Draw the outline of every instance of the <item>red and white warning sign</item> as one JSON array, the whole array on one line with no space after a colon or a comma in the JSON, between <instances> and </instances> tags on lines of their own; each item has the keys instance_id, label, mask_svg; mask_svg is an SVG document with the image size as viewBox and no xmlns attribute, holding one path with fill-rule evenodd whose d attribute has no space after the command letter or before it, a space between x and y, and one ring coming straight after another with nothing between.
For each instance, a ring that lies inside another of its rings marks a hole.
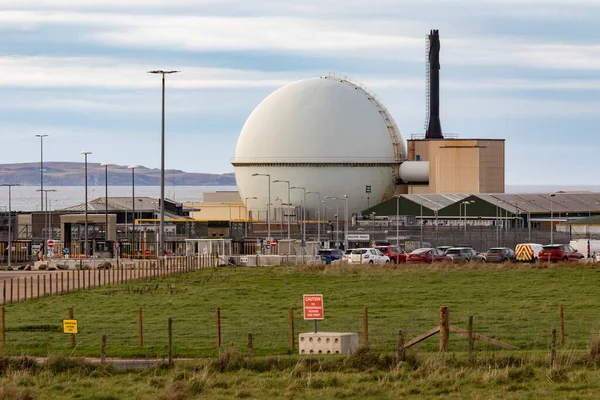
<instances>
[{"instance_id":1,"label":"red and white warning sign","mask_svg":"<svg viewBox=\"0 0 600 400\"><path fill-rule=\"evenodd\" d=\"M54 241L50 239L50 240L47 241L47 247L49 248L53 248L55 246L55 242Z\"/></svg>"},{"instance_id":2,"label":"red and white warning sign","mask_svg":"<svg viewBox=\"0 0 600 400\"><path fill-rule=\"evenodd\" d=\"M304 315L304 320L320 320L324 319L323 306L323 296L320 294L311 294L307 295L303 295Z\"/></svg>"}]
</instances>

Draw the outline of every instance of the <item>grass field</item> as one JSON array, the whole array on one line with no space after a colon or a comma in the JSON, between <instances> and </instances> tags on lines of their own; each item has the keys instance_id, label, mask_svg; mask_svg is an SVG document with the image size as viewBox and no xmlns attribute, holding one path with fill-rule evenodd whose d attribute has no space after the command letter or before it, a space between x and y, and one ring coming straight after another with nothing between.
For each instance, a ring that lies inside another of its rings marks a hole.
<instances>
[{"instance_id":1,"label":"grass field","mask_svg":"<svg viewBox=\"0 0 600 400\"><path fill-rule=\"evenodd\" d=\"M369 309L369 343L374 350L391 355L397 346L397 329L403 329L408 339L439 324L439 306L449 306L451 324L465 328L470 315L474 316L475 332L501 340L527 350L548 350L552 328L559 328L559 304L565 305L566 349L586 350L592 336L600 330L600 306L598 302L599 270L588 266L567 266L556 264L533 266L452 265L432 266L335 266L208 269L154 281L144 281L7 305L5 355L54 355L99 356L102 333L108 336L108 357L164 357L167 353L167 318L173 317L173 344L176 357L216 356L218 352L215 345L215 308L221 308L223 348L234 347L245 349L248 332L253 332L255 355L286 355L289 348L288 308L294 307L296 333L312 330L312 322L302 320L302 293L320 293L324 295L325 319L319 325L319 330L358 332L361 336L363 306ZM61 333L61 320L67 318L68 307L73 307L80 331L75 349L71 348L69 336ZM466 350L466 339L451 333L450 352L461 352ZM144 308L144 348L138 346L138 307ZM417 351L425 353L438 349L438 339L434 337L416 346ZM478 342L475 349L482 354L497 349Z\"/></svg>"}]
</instances>

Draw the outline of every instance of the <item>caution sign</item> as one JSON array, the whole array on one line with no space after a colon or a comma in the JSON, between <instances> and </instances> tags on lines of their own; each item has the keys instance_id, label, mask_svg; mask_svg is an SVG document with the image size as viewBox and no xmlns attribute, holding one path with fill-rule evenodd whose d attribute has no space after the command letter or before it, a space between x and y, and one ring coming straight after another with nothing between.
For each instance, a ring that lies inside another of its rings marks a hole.
<instances>
[{"instance_id":1,"label":"caution sign","mask_svg":"<svg viewBox=\"0 0 600 400\"><path fill-rule=\"evenodd\" d=\"M78 321L76 320L63 320L63 330L65 334L77 334L78 332Z\"/></svg>"},{"instance_id":2,"label":"caution sign","mask_svg":"<svg viewBox=\"0 0 600 400\"><path fill-rule=\"evenodd\" d=\"M304 320L320 320L324 319L323 306L323 296L320 294L313 294L309 295L303 295L304 301L303 300L304 308Z\"/></svg>"},{"instance_id":3,"label":"caution sign","mask_svg":"<svg viewBox=\"0 0 600 400\"><path fill-rule=\"evenodd\" d=\"M530 245L524 244L519 244L515 250L516 260L519 261L532 261L534 257L534 251Z\"/></svg>"}]
</instances>

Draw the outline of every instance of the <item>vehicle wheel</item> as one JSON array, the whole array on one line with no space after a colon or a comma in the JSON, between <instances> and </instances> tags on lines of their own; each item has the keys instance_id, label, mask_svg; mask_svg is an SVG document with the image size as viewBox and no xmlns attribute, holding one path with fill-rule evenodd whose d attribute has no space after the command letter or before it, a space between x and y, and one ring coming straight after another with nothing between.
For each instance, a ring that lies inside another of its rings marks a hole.
<instances>
[{"instance_id":1,"label":"vehicle wheel","mask_svg":"<svg viewBox=\"0 0 600 400\"><path fill-rule=\"evenodd\" d=\"M390 262L391 261L387 260L386 259L385 264L389 264ZM394 260L394 265L396 263Z\"/></svg>"},{"instance_id":2,"label":"vehicle wheel","mask_svg":"<svg viewBox=\"0 0 600 400\"><path fill-rule=\"evenodd\" d=\"M565 256L565 258L564 256L562 261L564 262L568 262L568 257Z\"/></svg>"},{"instance_id":3,"label":"vehicle wheel","mask_svg":"<svg viewBox=\"0 0 600 400\"><path fill-rule=\"evenodd\" d=\"M394 258L391 260L393 264L397 264L397 262L396 258Z\"/></svg>"},{"instance_id":4,"label":"vehicle wheel","mask_svg":"<svg viewBox=\"0 0 600 400\"><path fill-rule=\"evenodd\" d=\"M369 261L369 264L373 264L374 263L371 259L371 261Z\"/></svg>"}]
</instances>

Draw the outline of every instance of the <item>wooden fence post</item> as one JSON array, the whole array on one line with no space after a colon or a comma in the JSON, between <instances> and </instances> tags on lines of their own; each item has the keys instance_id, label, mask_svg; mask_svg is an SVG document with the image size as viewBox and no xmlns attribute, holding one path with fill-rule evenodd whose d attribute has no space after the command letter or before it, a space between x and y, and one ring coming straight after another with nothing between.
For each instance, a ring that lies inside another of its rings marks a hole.
<instances>
[{"instance_id":1,"label":"wooden fence post","mask_svg":"<svg viewBox=\"0 0 600 400\"><path fill-rule=\"evenodd\" d=\"M104 334L102 335L101 348L101 365L103 365L105 364L106 352L107 339L106 334Z\"/></svg>"},{"instance_id":2,"label":"wooden fence post","mask_svg":"<svg viewBox=\"0 0 600 400\"><path fill-rule=\"evenodd\" d=\"M1 323L0 330L0 340L2 345L4 346L5 344L5 307L1 307L0 310L0 325Z\"/></svg>"},{"instance_id":3,"label":"wooden fence post","mask_svg":"<svg viewBox=\"0 0 600 400\"><path fill-rule=\"evenodd\" d=\"M70 271L67 271L67 292L70 293Z\"/></svg>"},{"instance_id":4,"label":"wooden fence post","mask_svg":"<svg viewBox=\"0 0 600 400\"><path fill-rule=\"evenodd\" d=\"M47 293L46 286L46 275L43 275L43 296L45 297Z\"/></svg>"},{"instance_id":5,"label":"wooden fence post","mask_svg":"<svg viewBox=\"0 0 600 400\"><path fill-rule=\"evenodd\" d=\"M440 309L440 341L439 352L448 352L449 332L449 308L446 306L442 306Z\"/></svg>"},{"instance_id":6,"label":"wooden fence post","mask_svg":"<svg viewBox=\"0 0 600 400\"><path fill-rule=\"evenodd\" d=\"M6 305L7 302L6 299L7 284L5 279L3 282L3 305Z\"/></svg>"},{"instance_id":7,"label":"wooden fence post","mask_svg":"<svg viewBox=\"0 0 600 400\"><path fill-rule=\"evenodd\" d=\"M91 285L91 275L92 277L91 271L92 273L91 269L89 269L87 270L88 280L88 290L90 290L92 286Z\"/></svg>"},{"instance_id":8,"label":"wooden fence post","mask_svg":"<svg viewBox=\"0 0 600 400\"><path fill-rule=\"evenodd\" d=\"M25 276L24 281L24 301L28 300L27 299L27 279Z\"/></svg>"},{"instance_id":9,"label":"wooden fence post","mask_svg":"<svg viewBox=\"0 0 600 400\"><path fill-rule=\"evenodd\" d=\"M289 312L289 325L290 333L289 342L290 354L293 354L295 346L295 342L294 321L294 309L290 307Z\"/></svg>"},{"instance_id":10,"label":"wooden fence post","mask_svg":"<svg viewBox=\"0 0 600 400\"><path fill-rule=\"evenodd\" d=\"M172 348L172 318L168 318L168 332L169 330L168 337L168 362L170 366L173 362L172 357L173 357Z\"/></svg>"},{"instance_id":11,"label":"wooden fence post","mask_svg":"<svg viewBox=\"0 0 600 400\"><path fill-rule=\"evenodd\" d=\"M468 361L471 365L474 361L473 356L473 349L474 345L473 340L473 316L469 316L468 331Z\"/></svg>"},{"instance_id":12,"label":"wooden fence post","mask_svg":"<svg viewBox=\"0 0 600 400\"><path fill-rule=\"evenodd\" d=\"M71 346L74 347L75 347L76 343L75 338L75 334L71 334ZM73 307L72 309L72 307L68 309L69 315L69 319L74 319Z\"/></svg>"},{"instance_id":13,"label":"wooden fence post","mask_svg":"<svg viewBox=\"0 0 600 400\"><path fill-rule=\"evenodd\" d=\"M216 310L216 345L219 350L220 350L221 346L221 333L220 314L220 307L217 307Z\"/></svg>"},{"instance_id":14,"label":"wooden fence post","mask_svg":"<svg viewBox=\"0 0 600 400\"><path fill-rule=\"evenodd\" d=\"M142 307L139 307L138 312L138 324L139 342L139 346L142 347L144 346L143 331L143 311Z\"/></svg>"},{"instance_id":15,"label":"wooden fence post","mask_svg":"<svg viewBox=\"0 0 600 400\"><path fill-rule=\"evenodd\" d=\"M61 294L64 294L64 271L61 271Z\"/></svg>"},{"instance_id":16,"label":"wooden fence post","mask_svg":"<svg viewBox=\"0 0 600 400\"><path fill-rule=\"evenodd\" d=\"M366 347L370 346L369 345L368 330L368 308L364 306L363 311L363 345Z\"/></svg>"},{"instance_id":17,"label":"wooden fence post","mask_svg":"<svg viewBox=\"0 0 600 400\"><path fill-rule=\"evenodd\" d=\"M10 278L10 302L12 305L13 301L13 297L14 289L13 282L13 278Z\"/></svg>"},{"instance_id":18,"label":"wooden fence post","mask_svg":"<svg viewBox=\"0 0 600 400\"><path fill-rule=\"evenodd\" d=\"M564 308L562 303L560 306L560 321L561 341L561 348L565 349L565 335L564 316Z\"/></svg>"},{"instance_id":19,"label":"wooden fence post","mask_svg":"<svg viewBox=\"0 0 600 400\"><path fill-rule=\"evenodd\" d=\"M553 328L552 332L551 345L551 355L550 366L553 366L555 362L556 356L556 343L557 339L556 334L556 328Z\"/></svg>"},{"instance_id":20,"label":"wooden fence post","mask_svg":"<svg viewBox=\"0 0 600 400\"><path fill-rule=\"evenodd\" d=\"M404 342L405 342L404 338L404 334L402 329L399 329L398 332L398 350L397 348L398 353L398 357L399 361L404 361L405 359L405 355Z\"/></svg>"},{"instance_id":21,"label":"wooden fence post","mask_svg":"<svg viewBox=\"0 0 600 400\"><path fill-rule=\"evenodd\" d=\"M253 347L252 332L249 332L248 335L248 353L249 361L252 361L253 357Z\"/></svg>"},{"instance_id":22,"label":"wooden fence post","mask_svg":"<svg viewBox=\"0 0 600 400\"><path fill-rule=\"evenodd\" d=\"M30 299L33 299L33 291L34 287L33 282L33 276L30 276Z\"/></svg>"}]
</instances>

